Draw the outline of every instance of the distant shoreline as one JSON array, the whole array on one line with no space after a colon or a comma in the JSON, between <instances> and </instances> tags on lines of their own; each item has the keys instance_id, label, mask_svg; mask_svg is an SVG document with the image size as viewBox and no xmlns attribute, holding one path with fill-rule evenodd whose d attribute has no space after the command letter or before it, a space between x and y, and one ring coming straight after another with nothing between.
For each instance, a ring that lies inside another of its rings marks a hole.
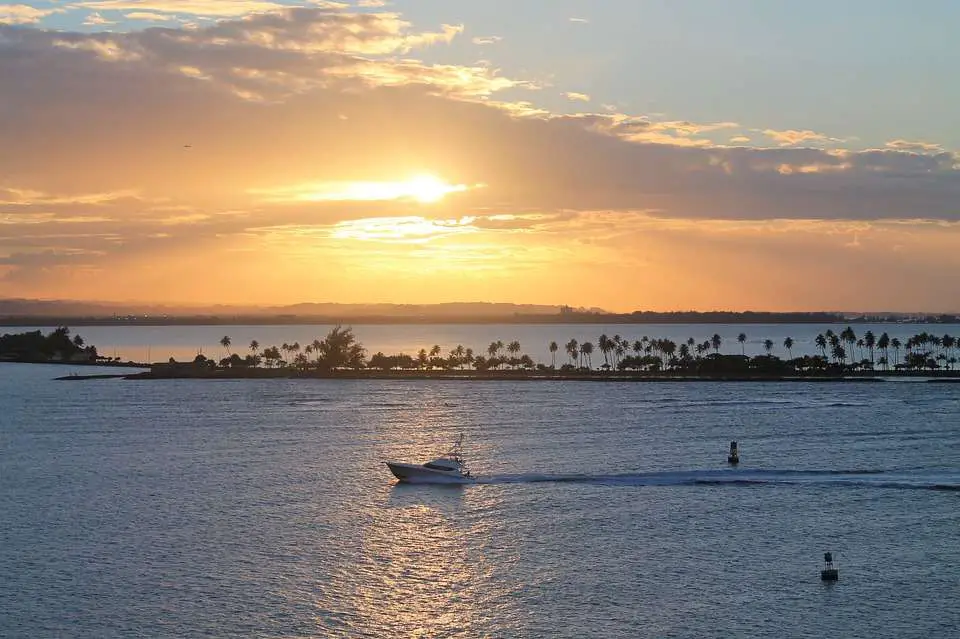
<instances>
[{"instance_id":1,"label":"distant shoreline","mask_svg":"<svg viewBox=\"0 0 960 639\"><path fill-rule=\"evenodd\" d=\"M634 382L763 382L860 383L883 382L888 378L918 378L928 382L960 382L960 371L944 371L934 374L919 372L885 372L865 374L781 376L775 375L680 375L639 373L579 372L564 373L555 371L461 371L385 370L297 371L283 369L259 369L172 370L156 369L137 373L72 375L54 378L58 380L75 381L91 379L160 380L183 379L209 380L268 379L307 379L373 381L395 380L400 381L433 380L476 382L491 381L579 381L621 383Z\"/></svg>"},{"instance_id":2,"label":"distant shoreline","mask_svg":"<svg viewBox=\"0 0 960 639\"><path fill-rule=\"evenodd\" d=\"M632 325L660 324L712 324L743 325L770 324L949 324L960 323L960 317L950 314L907 316L883 315L846 316L836 313L718 312L675 312L665 313L643 312L621 314L609 313L588 313L477 315L330 315L237 315L125 316L24 315L0 317L0 327L41 326L222 326L306 325L532 325L583 324Z\"/></svg>"}]
</instances>

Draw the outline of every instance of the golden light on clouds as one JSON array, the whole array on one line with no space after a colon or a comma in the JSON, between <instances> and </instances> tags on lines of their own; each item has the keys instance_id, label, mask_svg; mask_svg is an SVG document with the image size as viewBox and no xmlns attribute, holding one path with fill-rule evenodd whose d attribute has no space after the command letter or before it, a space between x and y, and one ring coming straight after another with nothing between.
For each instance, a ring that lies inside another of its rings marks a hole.
<instances>
[{"instance_id":1,"label":"golden light on clouds","mask_svg":"<svg viewBox=\"0 0 960 639\"><path fill-rule=\"evenodd\" d=\"M519 65L502 69L482 59L466 65L445 58L444 45L473 32L476 25L414 24L393 8L373 12L381 0L317 0L284 9L281 0L78 0L72 3L18 1L0 10L0 77L4 78L3 110L12 114L0 161L0 297L98 298L205 303L276 304L311 300L424 303L471 300L580 304L615 309L895 309L957 310L960 232L956 200L960 179L960 154L935 139L895 131L869 149L850 131L823 133L802 123L774 120L775 128L726 119L688 120L680 113L629 112L617 96L582 93ZM96 10L121 25L107 31L61 29L70 11L76 24ZM119 14L128 17L168 21L164 29L127 30ZM54 12L58 28L33 27ZM499 38L477 36L476 44L491 44Z\"/></svg>"},{"instance_id":2,"label":"golden light on clouds","mask_svg":"<svg viewBox=\"0 0 960 639\"><path fill-rule=\"evenodd\" d=\"M250 190L251 194L263 196L264 200L270 202L310 202L383 201L408 200L426 204L435 203L452 193L463 192L483 185L449 184L432 174L423 173L402 181L361 181L308 183L271 189L262 189Z\"/></svg>"},{"instance_id":3,"label":"golden light on clouds","mask_svg":"<svg viewBox=\"0 0 960 639\"><path fill-rule=\"evenodd\" d=\"M475 232L476 228L472 226L473 218L467 217L457 220L431 220L418 216L372 218L340 222L335 225L330 235L333 239L344 239L391 242L425 242L436 238L459 234Z\"/></svg>"}]
</instances>

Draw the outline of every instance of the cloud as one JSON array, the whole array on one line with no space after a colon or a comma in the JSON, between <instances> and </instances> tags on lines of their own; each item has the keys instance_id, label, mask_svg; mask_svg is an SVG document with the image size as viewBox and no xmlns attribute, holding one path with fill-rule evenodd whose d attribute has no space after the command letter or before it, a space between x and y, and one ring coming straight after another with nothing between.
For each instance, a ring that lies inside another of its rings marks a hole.
<instances>
[{"instance_id":1,"label":"cloud","mask_svg":"<svg viewBox=\"0 0 960 639\"><path fill-rule=\"evenodd\" d=\"M910 141L899 139L887 142L885 146L890 149L923 153L931 152L934 153L944 152L944 148L939 144L915 141Z\"/></svg>"},{"instance_id":2,"label":"cloud","mask_svg":"<svg viewBox=\"0 0 960 639\"><path fill-rule=\"evenodd\" d=\"M793 148L826 137L805 130L765 132L780 148L733 147L713 142L741 128L733 122L699 122L611 112L558 115L505 97L535 84L501 75L493 67L424 63L417 54L462 36L459 25L418 30L398 15L301 8L220 21L202 28L157 27L131 33L46 32L28 26L0 27L0 86L14 88L2 96L0 138L0 257L6 268L0 294L30 286L39 293L62 285L92 291L92 284L58 269L113 269L117 291L176 291L173 285L153 278L148 264L162 256L171 276L186 281L214 257L232 266L203 280L214 290L231 290L231 278L256 276L265 266L307 291L311 286L358 286L353 273L366 272L412 293L414 282L393 280L407 266L439 290L449 284L429 274L440 258L483 268L493 285L511 281L507 265L539 273L529 290L563 292L552 283L571 264L591 272L605 264L692 264L677 270L677 281L694 282L705 255L717 260L716 277L756 279L759 291L775 285L773 274L788 277L786 265L818 273L850 262L827 258L856 240L860 257L895 282L904 279L882 260L913 254L915 278L955 267L960 176L956 154L895 140L883 149ZM476 185L425 207L413 198L352 199L298 197L306 192L336 193L331 184L392 184L422 172L434 173L448 185ZM405 245L363 259L355 245ZM352 273L343 284L324 274L305 275L325 263L324 271ZM651 279L643 283L664 296L677 295Z\"/></svg>"},{"instance_id":3,"label":"cloud","mask_svg":"<svg viewBox=\"0 0 960 639\"><path fill-rule=\"evenodd\" d=\"M0 143L12 152L0 156L0 174L20 177L8 186L52 193L140 191L148 198L168 197L240 207L256 205L249 189L278 189L291 184L394 181L417 172L443 170L449 184L488 184L487 188L457 196L464 205L484 207L502 201L519 208L596 210L616 208L654 210L661 216L740 219L780 217L876 219L928 217L954 219L958 180L955 156L888 149L867 151L731 148L715 145L708 135L738 127L732 122L699 123L610 113L558 115L492 98L502 91L526 86L487 67L425 64L405 55L456 36L460 28L416 32L396 14L352 14L336 11L297 9L218 23L203 29L154 28L127 34L54 33L21 28L4 31L7 47L22 54L0 58L0 83L19 88L7 97L6 115L19 126L0 130ZM48 157L58 157L63 170L51 170ZM86 160L91 149L99 149L98 163Z\"/></svg>"},{"instance_id":4,"label":"cloud","mask_svg":"<svg viewBox=\"0 0 960 639\"><path fill-rule=\"evenodd\" d=\"M573 101L579 101L588 102L592 99L590 96L584 93L574 92L566 92L562 94L569 99Z\"/></svg>"},{"instance_id":5,"label":"cloud","mask_svg":"<svg viewBox=\"0 0 960 639\"><path fill-rule=\"evenodd\" d=\"M172 19L172 16L156 13L137 11L129 13L123 15L125 19L138 21L168 21Z\"/></svg>"},{"instance_id":6,"label":"cloud","mask_svg":"<svg viewBox=\"0 0 960 639\"><path fill-rule=\"evenodd\" d=\"M473 44L480 45L485 45L494 44L503 40L502 36L483 36L481 37L475 37L471 40Z\"/></svg>"},{"instance_id":7,"label":"cloud","mask_svg":"<svg viewBox=\"0 0 960 639\"><path fill-rule=\"evenodd\" d=\"M105 18L97 12L91 12L84 20L83 24L86 26L103 26L116 24L116 21L112 21Z\"/></svg>"},{"instance_id":8,"label":"cloud","mask_svg":"<svg viewBox=\"0 0 960 639\"><path fill-rule=\"evenodd\" d=\"M133 11L167 13L221 17L238 17L254 13L271 12L283 9L285 5L265 0L84 0L79 2L74 2L71 6L77 8L84 8L100 11ZM328 8L341 8L348 5L340 3L319 3Z\"/></svg>"},{"instance_id":9,"label":"cloud","mask_svg":"<svg viewBox=\"0 0 960 639\"><path fill-rule=\"evenodd\" d=\"M779 131L770 129L760 131L766 136L777 142L781 146L793 146L805 143L813 142L818 143L825 143L837 141L843 141L809 130L787 130Z\"/></svg>"},{"instance_id":10,"label":"cloud","mask_svg":"<svg viewBox=\"0 0 960 639\"><path fill-rule=\"evenodd\" d=\"M51 8L49 9L42 9L24 4L11 4L13 5L0 6L0 25L5 24L30 24L38 22L45 17L62 11L62 9Z\"/></svg>"},{"instance_id":11,"label":"cloud","mask_svg":"<svg viewBox=\"0 0 960 639\"><path fill-rule=\"evenodd\" d=\"M590 22L589 19L578 17L570 17L567 21L574 23L580 23L584 24Z\"/></svg>"},{"instance_id":12,"label":"cloud","mask_svg":"<svg viewBox=\"0 0 960 639\"><path fill-rule=\"evenodd\" d=\"M358 202L370 201L413 200L424 202L438 201L447 195L466 191L472 188L480 188L480 184L472 187L464 184L447 184L433 175L419 175L403 181L375 182L366 181L348 182L325 182L290 185L266 189L251 189L253 195L263 196L263 201L284 203L339 201Z\"/></svg>"}]
</instances>

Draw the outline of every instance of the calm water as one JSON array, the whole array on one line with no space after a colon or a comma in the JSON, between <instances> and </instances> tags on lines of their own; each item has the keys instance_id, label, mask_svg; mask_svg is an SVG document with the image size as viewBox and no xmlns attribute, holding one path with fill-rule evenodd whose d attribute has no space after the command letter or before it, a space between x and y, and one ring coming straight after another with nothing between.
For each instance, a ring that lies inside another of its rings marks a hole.
<instances>
[{"instance_id":1,"label":"calm water","mask_svg":"<svg viewBox=\"0 0 960 639\"><path fill-rule=\"evenodd\" d=\"M274 380L52 382L61 367L0 364L0 637L228 636L317 637L960 637L960 385L916 383L851 384L629 383ZM381 461L392 458L418 460L445 448L462 431L471 467L483 482L464 487L396 486ZM839 558L841 579L833 586L819 582L820 559L827 549ZM724 463L729 439L740 440L741 469L728 469Z\"/></svg>"},{"instance_id":2,"label":"calm water","mask_svg":"<svg viewBox=\"0 0 960 639\"><path fill-rule=\"evenodd\" d=\"M794 340L793 355L816 354L815 337L829 328L839 334L848 324L767 324L747 325L683 324L604 325L600 324L495 325L353 325L355 334L370 355L379 351L389 354L412 354L439 344L445 357L457 344L474 349L477 354L485 354L489 343L499 340L504 342L519 341L524 352L540 363L550 364L549 342L558 342L557 365L567 362L563 345L572 338L581 342L590 341L596 346L600 334L619 335L633 342L643 336L673 339L678 345L692 336L699 344L718 333L723 341L721 352L729 354L742 353L736 336L743 331L747 336L743 351L750 356L764 353L764 341L769 338L775 343L774 353L782 357L788 354L782 343L787 336ZM218 359L228 354L219 344L224 334L231 338L233 351L246 355L251 340L257 340L261 347L297 342L303 346L326 335L332 326L258 325L250 326L104 326L76 327L75 331L89 343L97 346L101 354L139 362L166 361L170 356L180 360L191 360L199 352ZM905 342L908 337L925 331L932 334L960 336L960 324L852 324L858 338L871 329L878 338L884 332ZM38 328L48 332L56 327L1 327L0 333L15 333ZM595 367L602 364L602 356L596 348L593 358ZM857 357L869 357L857 350Z\"/></svg>"}]
</instances>

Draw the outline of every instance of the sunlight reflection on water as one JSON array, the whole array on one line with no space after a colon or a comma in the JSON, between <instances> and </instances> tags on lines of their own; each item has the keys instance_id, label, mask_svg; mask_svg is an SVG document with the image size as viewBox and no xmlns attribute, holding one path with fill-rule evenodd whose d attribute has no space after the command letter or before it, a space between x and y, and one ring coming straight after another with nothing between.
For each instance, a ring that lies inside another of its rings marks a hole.
<instances>
[{"instance_id":1,"label":"sunlight reflection on water","mask_svg":"<svg viewBox=\"0 0 960 639\"><path fill-rule=\"evenodd\" d=\"M954 600L960 580L959 496L960 434L954 426L960 386L923 384L725 384L629 385L287 380L52 383L52 367L0 365L0 437L0 611L0 637L244 636L283 637L689 637L952 636L960 623ZM447 449L461 432L468 463L482 482L465 486L396 485L384 460L422 462ZM826 548L842 562L841 581L829 591L818 582L818 564ZM724 461L730 438L741 441L741 467L730 470Z\"/></svg>"}]
</instances>

